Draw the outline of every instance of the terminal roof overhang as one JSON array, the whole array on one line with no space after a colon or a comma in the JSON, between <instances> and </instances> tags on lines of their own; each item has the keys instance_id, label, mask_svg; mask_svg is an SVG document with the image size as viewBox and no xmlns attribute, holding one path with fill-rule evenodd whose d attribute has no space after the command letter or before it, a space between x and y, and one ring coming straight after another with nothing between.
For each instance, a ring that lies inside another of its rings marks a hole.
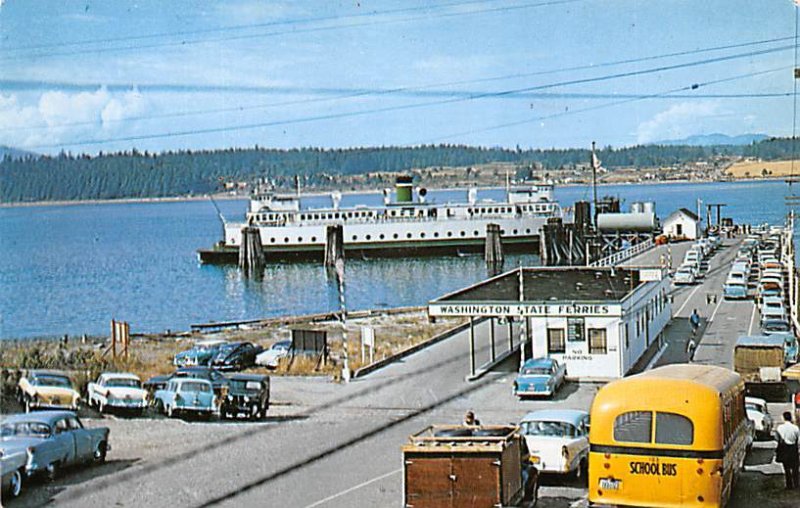
<instances>
[{"instance_id":1,"label":"terminal roof overhang","mask_svg":"<svg viewBox=\"0 0 800 508\"><path fill-rule=\"evenodd\" d=\"M596 302L619 302L643 283L639 269L602 267L577 267L527 268L521 267L443 296L430 302L430 305L455 304L516 303ZM520 286L524 294L520 298ZM520 271L522 275L522 282L520 285Z\"/></svg>"}]
</instances>

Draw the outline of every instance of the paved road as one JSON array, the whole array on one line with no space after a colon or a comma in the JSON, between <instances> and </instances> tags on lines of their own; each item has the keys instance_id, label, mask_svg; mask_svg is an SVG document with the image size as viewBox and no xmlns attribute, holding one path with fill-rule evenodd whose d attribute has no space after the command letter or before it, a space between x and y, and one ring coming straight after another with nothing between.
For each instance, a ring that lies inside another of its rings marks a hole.
<instances>
[{"instance_id":1,"label":"paved road","mask_svg":"<svg viewBox=\"0 0 800 508\"><path fill-rule=\"evenodd\" d=\"M111 426L113 447L108 465L75 473L54 484L40 486L9 506L40 505L52 500L63 506L153 506L178 507L223 506L350 507L399 506L402 500L401 447L409 435L433 423L458 423L466 410L474 409L483 423L516 423L527 411L544 407L588 408L599 386L569 384L551 401L518 401L511 395L511 384L519 359L514 357L474 383L464 381L470 370L467 334L461 334L413 355L403 361L347 385L302 379L276 378L273 382L273 397L279 401L269 422L254 424L187 423L168 420L101 420L88 424ZM697 353L696 361L724 363L731 342L742 330L752 303L705 303L706 293L718 293L735 248L730 244L713 258L704 284L675 290L673 309L676 317L666 334L667 347L653 363L684 361L689 312L696 307L703 317L706 334ZM543 478L541 507L580 506L587 492L581 485L554 478ZM485 323L477 335L478 365L490 357ZM746 506L753 501L754 488L737 488L735 506ZM743 484L752 486L762 473L774 484L775 472L762 464ZM679 262L687 244L670 247L675 265ZM654 250L655 263L645 257L639 264L657 264L662 253ZM499 330L498 344L506 343L508 336Z\"/></svg>"}]
</instances>

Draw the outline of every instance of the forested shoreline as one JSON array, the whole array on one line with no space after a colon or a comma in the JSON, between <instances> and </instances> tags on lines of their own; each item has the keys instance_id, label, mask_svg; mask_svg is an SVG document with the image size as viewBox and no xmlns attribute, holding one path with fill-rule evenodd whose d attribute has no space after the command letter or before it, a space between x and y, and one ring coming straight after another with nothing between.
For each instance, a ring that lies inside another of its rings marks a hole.
<instances>
[{"instance_id":1,"label":"forested shoreline","mask_svg":"<svg viewBox=\"0 0 800 508\"><path fill-rule=\"evenodd\" d=\"M424 168L465 167L496 162L513 163L524 169L532 164L547 170L574 167L588 164L590 153L585 149L516 149L473 147L461 145L434 145L415 147L380 147L337 149L303 148L283 150L258 147L215 150L154 153L134 151L100 154L93 156L64 153L54 156L6 157L0 161L0 201L6 203L106 199L174 197L219 192L223 182L247 181L262 177L270 178L278 187L291 187L295 175L301 175L308 186L321 186L338 176L366 175L369 184L371 174ZM766 160L788 159L793 155L791 138L773 138L746 145L678 146L645 145L621 148L605 147L596 152L605 168L639 167L644 168L672 166L724 157L751 157Z\"/></svg>"}]
</instances>

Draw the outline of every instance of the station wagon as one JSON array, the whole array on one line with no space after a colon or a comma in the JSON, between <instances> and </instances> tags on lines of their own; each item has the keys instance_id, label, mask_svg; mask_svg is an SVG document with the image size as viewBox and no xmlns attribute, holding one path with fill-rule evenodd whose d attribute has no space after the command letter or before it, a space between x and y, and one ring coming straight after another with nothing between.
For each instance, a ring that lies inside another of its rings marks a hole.
<instances>
[{"instance_id":1,"label":"station wagon","mask_svg":"<svg viewBox=\"0 0 800 508\"><path fill-rule=\"evenodd\" d=\"M166 387L155 392L154 401L157 411L164 413L170 418L181 413L187 413L204 416L210 416L215 410L215 398L212 384L208 381L202 379L188 378L176 378L170 380Z\"/></svg>"}]
</instances>

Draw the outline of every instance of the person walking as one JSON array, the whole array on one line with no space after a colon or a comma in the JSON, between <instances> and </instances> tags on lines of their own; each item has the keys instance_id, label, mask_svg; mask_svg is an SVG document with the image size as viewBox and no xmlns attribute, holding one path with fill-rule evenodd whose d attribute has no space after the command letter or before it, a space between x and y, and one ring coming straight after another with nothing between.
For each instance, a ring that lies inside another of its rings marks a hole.
<instances>
[{"instance_id":1,"label":"person walking","mask_svg":"<svg viewBox=\"0 0 800 508\"><path fill-rule=\"evenodd\" d=\"M786 489L796 489L800 488L800 476L798 470L800 466L800 451L797 446L800 441L800 430L792 421L792 417L791 412L787 411L783 413L784 422L775 429L775 436L777 441L776 456L776 461L781 463L784 470L786 485Z\"/></svg>"},{"instance_id":2,"label":"person walking","mask_svg":"<svg viewBox=\"0 0 800 508\"><path fill-rule=\"evenodd\" d=\"M686 352L687 354L688 362L691 363L693 362L695 352L696 352L697 345L693 337L691 338L690 338L687 344L687 348Z\"/></svg>"},{"instance_id":3,"label":"person walking","mask_svg":"<svg viewBox=\"0 0 800 508\"><path fill-rule=\"evenodd\" d=\"M692 329L692 335L694 336L696 335L700 325L700 317L696 309L694 309L689 319Z\"/></svg>"}]
</instances>

